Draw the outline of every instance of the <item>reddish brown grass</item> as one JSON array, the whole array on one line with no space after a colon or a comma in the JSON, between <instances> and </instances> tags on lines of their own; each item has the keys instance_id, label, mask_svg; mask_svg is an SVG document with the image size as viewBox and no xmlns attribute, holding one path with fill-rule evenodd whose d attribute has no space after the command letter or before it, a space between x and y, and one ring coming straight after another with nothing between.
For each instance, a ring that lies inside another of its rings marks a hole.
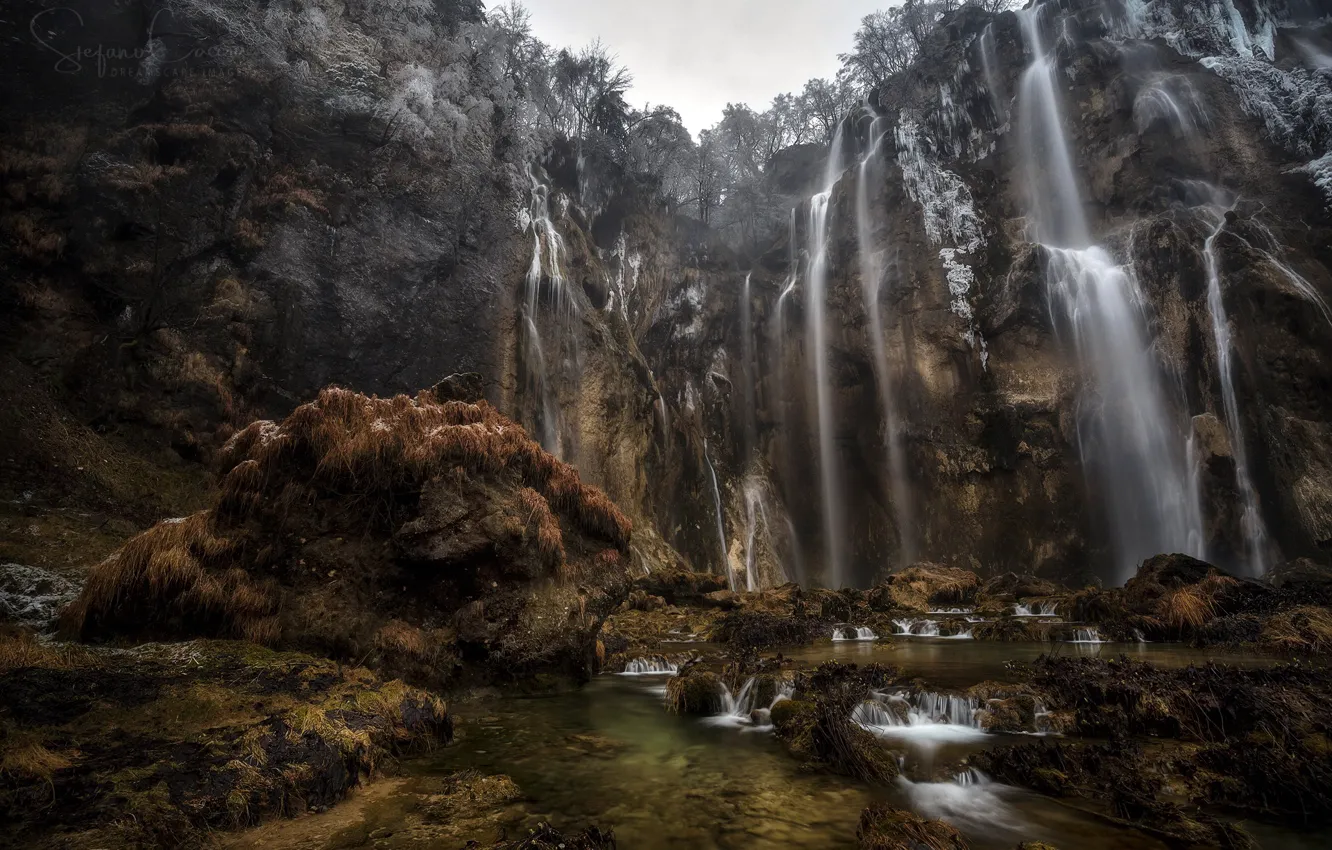
<instances>
[{"instance_id":1,"label":"reddish brown grass","mask_svg":"<svg viewBox=\"0 0 1332 850\"><path fill-rule=\"evenodd\" d=\"M427 638L422 630L399 620L392 620L378 631L375 638L375 645L380 651L403 655L420 660L426 659L430 653Z\"/></svg>"},{"instance_id":2,"label":"reddish brown grass","mask_svg":"<svg viewBox=\"0 0 1332 850\"><path fill-rule=\"evenodd\" d=\"M235 547L228 538L215 533L211 512L202 512L187 518L162 522L131 540L118 552L93 569L79 598L65 611L62 622L65 633L88 640L119 629L120 625L132 625L136 631L152 631L155 625L167 633L183 629L195 635L244 638L270 643L277 639L276 602L269 591L255 584L244 570L226 567Z\"/></svg>"}]
</instances>

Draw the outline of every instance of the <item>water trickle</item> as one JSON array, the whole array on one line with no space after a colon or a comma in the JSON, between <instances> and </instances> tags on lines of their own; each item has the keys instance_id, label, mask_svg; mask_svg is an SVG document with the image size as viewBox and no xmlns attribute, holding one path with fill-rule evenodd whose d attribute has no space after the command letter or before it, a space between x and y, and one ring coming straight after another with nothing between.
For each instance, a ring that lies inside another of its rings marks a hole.
<instances>
[{"instance_id":1,"label":"water trickle","mask_svg":"<svg viewBox=\"0 0 1332 850\"><path fill-rule=\"evenodd\" d=\"M807 236L809 262L807 296L807 314L808 332L813 352L813 395L816 401L816 413L825 555L824 584L837 589L845 587L847 579L843 557L841 520L844 514L840 490L840 473L835 441L834 399L827 336L826 307L829 258L829 209L833 192L842 174L843 126L839 125L833 140L825 175L825 189L810 199Z\"/></svg>"},{"instance_id":2,"label":"water trickle","mask_svg":"<svg viewBox=\"0 0 1332 850\"><path fill-rule=\"evenodd\" d=\"M1066 642L1080 644L1096 644L1105 643L1101 636L1098 628L1094 627L1080 628L1075 630L1073 639Z\"/></svg>"},{"instance_id":3,"label":"water trickle","mask_svg":"<svg viewBox=\"0 0 1332 850\"><path fill-rule=\"evenodd\" d=\"M716 525L722 565L724 572L728 579L728 586L732 591L736 590L736 578L730 563L729 552L726 540L723 516L722 501L718 481L713 464L710 458L708 446L706 438L703 442L705 464L708 469L714 502Z\"/></svg>"},{"instance_id":4,"label":"water trickle","mask_svg":"<svg viewBox=\"0 0 1332 850\"><path fill-rule=\"evenodd\" d=\"M876 116L871 123L869 148L861 160L857 170L856 217L862 290L873 352L872 365L880 401L893 511L899 537L899 562L904 565L912 563L916 558L916 539L910 488L896 407L881 313L881 288L885 275L882 259L884 249L874 242L874 229L869 197L869 181L872 169L878 161L881 117Z\"/></svg>"},{"instance_id":5,"label":"water trickle","mask_svg":"<svg viewBox=\"0 0 1332 850\"><path fill-rule=\"evenodd\" d=\"M1048 4L1025 9L1020 13L1031 62L1021 79L1019 113L1021 150L1028 203L1028 235L1048 248L1047 286L1050 309L1058 332L1070 334L1074 350L1089 379L1079 398L1078 443L1083 468L1104 501L1119 581L1129 578L1143 559L1162 552L1180 552L1205 557L1202 514L1183 416L1174 415L1151 347L1144 310L1145 301L1135 279L1092 242L1068 145L1055 80L1055 58L1043 45L1041 16Z\"/></svg>"},{"instance_id":6,"label":"water trickle","mask_svg":"<svg viewBox=\"0 0 1332 850\"><path fill-rule=\"evenodd\" d=\"M1050 617L1057 616L1058 610L1058 602L1046 601L1044 602L1026 604L1020 603L1015 603L1013 615L1017 617Z\"/></svg>"},{"instance_id":7,"label":"water trickle","mask_svg":"<svg viewBox=\"0 0 1332 850\"><path fill-rule=\"evenodd\" d=\"M983 30L979 40L979 49L984 80L996 123L1002 122L1006 116L1005 97L997 76L997 68L996 43L994 33L994 24L990 21Z\"/></svg>"},{"instance_id":8,"label":"water trickle","mask_svg":"<svg viewBox=\"0 0 1332 850\"><path fill-rule=\"evenodd\" d=\"M1196 91L1188 78L1180 75L1170 75L1155 79L1141 88L1134 100L1133 115L1137 130L1141 135L1158 122L1163 122L1175 137L1189 138L1196 136L1199 130L1209 125L1207 113Z\"/></svg>"},{"instance_id":9,"label":"water trickle","mask_svg":"<svg viewBox=\"0 0 1332 850\"><path fill-rule=\"evenodd\" d=\"M1204 256L1208 282L1208 306L1211 317L1217 361L1217 367L1227 429L1229 433L1242 511L1241 527L1245 543L1248 570L1255 578L1266 571L1268 536L1248 461L1246 444L1233 377L1233 345L1221 287L1220 268L1215 242L1225 229L1227 219L1222 211L1214 229L1204 243Z\"/></svg>"},{"instance_id":10,"label":"water trickle","mask_svg":"<svg viewBox=\"0 0 1332 850\"><path fill-rule=\"evenodd\" d=\"M624 670L620 675L631 676L660 675L675 675L678 671L677 666L659 655L649 658L636 658L627 663Z\"/></svg>"},{"instance_id":11,"label":"water trickle","mask_svg":"<svg viewBox=\"0 0 1332 850\"><path fill-rule=\"evenodd\" d=\"M832 640L836 642L861 641L873 641L878 639L877 635L871 628L863 626L858 627L854 626L838 626L833 629Z\"/></svg>"}]
</instances>

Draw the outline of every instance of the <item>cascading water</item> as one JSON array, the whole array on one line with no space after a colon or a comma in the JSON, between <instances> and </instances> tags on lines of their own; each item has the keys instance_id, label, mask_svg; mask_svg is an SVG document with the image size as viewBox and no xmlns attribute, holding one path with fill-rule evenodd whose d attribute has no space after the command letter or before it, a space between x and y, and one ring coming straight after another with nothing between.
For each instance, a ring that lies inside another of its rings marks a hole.
<instances>
[{"instance_id":1,"label":"cascading water","mask_svg":"<svg viewBox=\"0 0 1332 850\"><path fill-rule=\"evenodd\" d=\"M548 284L556 323L569 326L574 304L572 299L566 298L562 258L564 243L552 219L550 190L529 166L528 174L531 186L530 206L521 216L522 229L531 231L533 238L533 255L525 278L522 322L526 335L522 357L529 396L539 405L534 429L544 449L559 457L563 456L561 417L551 378L551 356L558 357L558 347L544 346L538 322L538 312L543 281Z\"/></svg>"},{"instance_id":2,"label":"cascading water","mask_svg":"<svg viewBox=\"0 0 1332 850\"><path fill-rule=\"evenodd\" d=\"M1074 631L1074 637L1067 642L1078 644L1098 644L1106 642L1102 638L1098 628L1093 627L1087 628L1079 628Z\"/></svg>"},{"instance_id":3,"label":"cascading water","mask_svg":"<svg viewBox=\"0 0 1332 850\"><path fill-rule=\"evenodd\" d=\"M725 685L721 685L722 692L723 714L706 719L713 725L748 727L759 731L771 729L770 711L776 704L793 696L794 688L789 682L782 681L772 682L770 677L753 676L747 679L737 694L733 695ZM769 694L773 694L770 699L763 699Z\"/></svg>"},{"instance_id":4,"label":"cascading water","mask_svg":"<svg viewBox=\"0 0 1332 850\"><path fill-rule=\"evenodd\" d=\"M1015 603L1013 614L1016 617L1050 617L1057 616L1058 608L1058 603L1051 601L1027 604L1019 603Z\"/></svg>"},{"instance_id":5,"label":"cascading water","mask_svg":"<svg viewBox=\"0 0 1332 850\"><path fill-rule=\"evenodd\" d=\"M1019 125L1028 207L1028 236L1046 246L1048 299L1057 330L1070 334L1077 358L1090 380L1079 402L1078 437L1082 466L1104 500L1119 580L1128 579L1143 559L1166 551L1205 557L1202 514L1186 429L1172 412L1146 329L1142 295L1135 280L1102 249L1093 245L1063 128L1054 57L1044 49L1041 32L1042 4L1020 12L1032 62L1020 78Z\"/></svg>"},{"instance_id":6,"label":"cascading water","mask_svg":"<svg viewBox=\"0 0 1332 850\"><path fill-rule=\"evenodd\" d=\"M716 524L722 565L728 580L728 586L733 591L737 589L734 571L731 567L728 546L726 540L723 515L722 500L715 470L709 454L706 438L703 442L705 464L708 468L714 503Z\"/></svg>"},{"instance_id":7,"label":"cascading water","mask_svg":"<svg viewBox=\"0 0 1332 850\"><path fill-rule=\"evenodd\" d=\"M869 148L861 160L857 171L856 216L862 289L873 351L873 367L884 420L884 436L893 511L899 534L899 561L904 566L915 561L916 549L913 508L894 396L880 307L880 289L884 276L881 248L875 244L869 197L869 178L872 165L876 163L880 139L879 128L881 120L877 115L871 123Z\"/></svg>"},{"instance_id":8,"label":"cascading water","mask_svg":"<svg viewBox=\"0 0 1332 850\"><path fill-rule=\"evenodd\" d=\"M913 739L934 742L975 740L985 736L978 719L979 703L975 698L929 692L919 692L913 696L904 692L886 694L875 694L875 699L863 702L852 712L852 721L881 737Z\"/></svg>"},{"instance_id":9,"label":"cascading water","mask_svg":"<svg viewBox=\"0 0 1332 850\"><path fill-rule=\"evenodd\" d=\"M659 656L648 658L636 658L628 662L620 675L631 676L662 675L675 675L678 671L678 666Z\"/></svg>"},{"instance_id":10,"label":"cascading water","mask_svg":"<svg viewBox=\"0 0 1332 850\"><path fill-rule=\"evenodd\" d=\"M1246 549L1248 569L1251 575L1260 576L1266 569L1268 536L1248 461L1245 439L1233 377L1232 355L1233 347L1229 323L1224 304L1220 274L1220 265L1215 245L1217 239L1226 228L1226 215L1222 212L1214 229L1204 243L1204 256L1208 282L1208 306L1211 317L1217 361L1217 368L1227 429L1229 433L1238 489L1242 505L1242 528Z\"/></svg>"},{"instance_id":11,"label":"cascading water","mask_svg":"<svg viewBox=\"0 0 1332 850\"><path fill-rule=\"evenodd\" d=\"M813 351L813 386L816 408L824 541L826 557L824 580L826 585L840 590L846 583L841 527L844 514L841 501L839 464L835 443L834 397L829 364L826 314L826 290L829 259L829 208L833 192L842 173L842 151L843 131L840 124L833 141L825 175L825 189L811 198L808 222L808 250L809 262L807 296L808 333Z\"/></svg>"},{"instance_id":12,"label":"cascading water","mask_svg":"<svg viewBox=\"0 0 1332 850\"><path fill-rule=\"evenodd\" d=\"M874 641L878 639L877 635L871 628L863 626L838 626L833 629L832 640L836 642Z\"/></svg>"}]
</instances>

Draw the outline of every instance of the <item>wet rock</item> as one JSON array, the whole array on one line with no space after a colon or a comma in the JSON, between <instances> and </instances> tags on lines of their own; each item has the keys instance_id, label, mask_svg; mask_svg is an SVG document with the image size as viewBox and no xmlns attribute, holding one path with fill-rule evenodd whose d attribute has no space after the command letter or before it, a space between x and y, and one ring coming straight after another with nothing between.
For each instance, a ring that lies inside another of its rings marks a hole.
<instances>
[{"instance_id":1,"label":"wet rock","mask_svg":"<svg viewBox=\"0 0 1332 850\"><path fill-rule=\"evenodd\" d=\"M667 703L671 711L678 714L701 716L714 716L724 712L723 686L720 678L712 672L687 669L680 674L669 679L667 683Z\"/></svg>"},{"instance_id":2,"label":"wet rock","mask_svg":"<svg viewBox=\"0 0 1332 850\"><path fill-rule=\"evenodd\" d=\"M704 595L703 604L709 606L725 611L733 610L740 606L740 598L738 594L729 590L718 590Z\"/></svg>"},{"instance_id":3,"label":"wet rock","mask_svg":"<svg viewBox=\"0 0 1332 850\"><path fill-rule=\"evenodd\" d=\"M250 645L201 642L110 652L3 637L0 641L0 712L6 746L0 778L0 813L17 841L35 836L79 846L199 846L213 830L242 828L270 818L324 809L394 764L394 758L449 742L453 724L441 699L398 682L385 682L367 671L301 655L277 653Z\"/></svg>"},{"instance_id":4,"label":"wet rock","mask_svg":"<svg viewBox=\"0 0 1332 850\"><path fill-rule=\"evenodd\" d=\"M473 404L483 400L485 396L485 379L480 373L471 372L451 375L433 386L432 391L440 402L456 401Z\"/></svg>"},{"instance_id":5,"label":"wet rock","mask_svg":"<svg viewBox=\"0 0 1332 850\"><path fill-rule=\"evenodd\" d=\"M776 734L794 755L833 773L871 782L887 782L899 774L897 758L872 734L851 721L852 712L874 689L884 687L896 678L896 670L876 665L858 666L827 662L814 671L797 675L793 698L772 705L771 716Z\"/></svg>"},{"instance_id":6,"label":"wet rock","mask_svg":"<svg viewBox=\"0 0 1332 850\"><path fill-rule=\"evenodd\" d=\"M680 569L666 569L657 571L635 581L635 587L650 595L661 597L669 604L678 606L703 605L709 594L728 590L726 577Z\"/></svg>"},{"instance_id":7,"label":"wet rock","mask_svg":"<svg viewBox=\"0 0 1332 850\"><path fill-rule=\"evenodd\" d=\"M1264 577L1270 585L1280 590L1293 590L1312 595L1317 594L1320 598L1328 596L1332 591L1332 567L1308 558L1300 558L1280 564L1272 568Z\"/></svg>"},{"instance_id":8,"label":"wet rock","mask_svg":"<svg viewBox=\"0 0 1332 850\"><path fill-rule=\"evenodd\" d=\"M878 611L901 609L925 612L936 606L965 604L973 600L981 582L974 572L935 564L921 563L894 574L869 592L867 601L871 609Z\"/></svg>"},{"instance_id":9,"label":"wet rock","mask_svg":"<svg viewBox=\"0 0 1332 850\"><path fill-rule=\"evenodd\" d=\"M726 614L714 625L711 640L726 643L738 648L755 648L804 645L831 634L831 623L825 620L757 611L740 610Z\"/></svg>"},{"instance_id":10,"label":"wet rock","mask_svg":"<svg viewBox=\"0 0 1332 850\"><path fill-rule=\"evenodd\" d=\"M0 564L0 623L6 622L43 631L54 629L59 611L78 595L81 586L69 578L46 569L12 564Z\"/></svg>"},{"instance_id":11,"label":"wet rock","mask_svg":"<svg viewBox=\"0 0 1332 850\"><path fill-rule=\"evenodd\" d=\"M970 846L955 828L941 821L926 820L912 813L880 803L865 809L862 813L857 831L860 850L941 850L966 850Z\"/></svg>"}]
</instances>

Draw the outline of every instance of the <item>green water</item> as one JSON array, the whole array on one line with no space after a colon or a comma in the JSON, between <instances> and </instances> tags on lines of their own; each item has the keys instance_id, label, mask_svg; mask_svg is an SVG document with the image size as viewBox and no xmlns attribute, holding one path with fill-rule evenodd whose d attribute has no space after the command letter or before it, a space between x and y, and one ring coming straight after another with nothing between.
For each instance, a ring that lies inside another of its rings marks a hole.
<instances>
[{"instance_id":1,"label":"green water","mask_svg":"<svg viewBox=\"0 0 1332 850\"><path fill-rule=\"evenodd\" d=\"M961 786L949 781L906 783L877 790L844 779L804 772L770 733L668 714L662 700L665 678L605 675L576 693L547 698L511 699L457 707L462 721L457 743L418 765L419 770L442 773L467 768L510 775L527 794L530 817L570 825L594 823L614 828L621 846L631 850L777 848L853 848L860 811L877 798L931 817L943 817L962 830L975 848L1011 850L1021 840L1044 840L1064 849L1161 848L1158 841L1048 798L1000 785ZM920 639L887 644L850 643L793 649L786 655L810 663L831 658L892 663L940 688L959 688L1004 676L1007 661L1030 661L1052 647L1042 644L1008 644ZM1213 660L1242 664L1272 664L1274 659L1156 644L1063 646L1062 652L1126 654L1159 664L1176 666ZM960 759L982 747L1019 740L1009 736L984 736L984 740L909 747L905 772L916 779L947 777ZM1262 835L1264 848L1316 847L1276 831Z\"/></svg>"}]
</instances>

